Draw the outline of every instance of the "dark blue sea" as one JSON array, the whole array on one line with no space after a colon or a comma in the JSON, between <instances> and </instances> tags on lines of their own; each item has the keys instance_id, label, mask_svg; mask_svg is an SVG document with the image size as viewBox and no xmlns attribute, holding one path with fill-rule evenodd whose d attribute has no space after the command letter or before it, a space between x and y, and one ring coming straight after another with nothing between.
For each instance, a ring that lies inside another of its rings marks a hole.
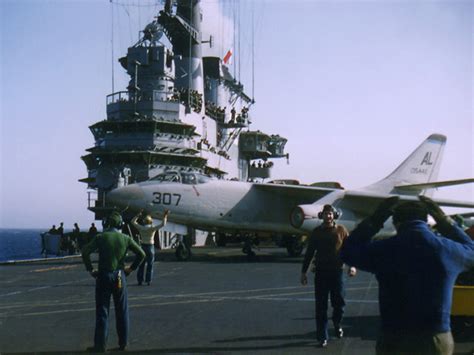
<instances>
[{"instance_id":1,"label":"dark blue sea","mask_svg":"<svg viewBox=\"0 0 474 355\"><path fill-rule=\"evenodd\" d=\"M11 260L21 260L35 258L41 258L41 240L40 233L47 231L46 229L0 229L0 262Z\"/></svg>"}]
</instances>

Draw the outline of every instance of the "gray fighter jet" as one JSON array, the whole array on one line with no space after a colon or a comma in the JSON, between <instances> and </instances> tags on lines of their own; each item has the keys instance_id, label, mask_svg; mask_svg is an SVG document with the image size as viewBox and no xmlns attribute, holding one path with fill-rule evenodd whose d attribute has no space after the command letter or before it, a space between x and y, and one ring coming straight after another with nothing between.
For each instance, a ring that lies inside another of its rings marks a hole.
<instances>
[{"instance_id":1,"label":"gray fighter jet","mask_svg":"<svg viewBox=\"0 0 474 355\"><path fill-rule=\"evenodd\" d=\"M108 194L107 200L108 206L135 211L144 210L156 218L161 218L165 210L170 210L169 221L206 231L225 232L262 233L282 235L295 242L286 245L290 254L300 253L298 238L288 238L306 235L319 224L318 214L325 204L331 204L339 210L341 216L338 221L350 230L365 217L372 213L381 200L394 195L399 195L401 200L416 200L418 195L431 196L434 188L474 182L473 178L459 180L436 182L439 170L446 137L439 134L432 134L387 177L371 185L355 190L346 190L336 183L318 183L311 185L288 185L273 183L253 183L212 179L202 174L173 171L168 171L147 181L115 189ZM474 208L474 201L462 201L435 199L440 206ZM393 233L393 225L388 221L381 233L386 234ZM247 243L243 252L252 253Z\"/></svg>"}]
</instances>

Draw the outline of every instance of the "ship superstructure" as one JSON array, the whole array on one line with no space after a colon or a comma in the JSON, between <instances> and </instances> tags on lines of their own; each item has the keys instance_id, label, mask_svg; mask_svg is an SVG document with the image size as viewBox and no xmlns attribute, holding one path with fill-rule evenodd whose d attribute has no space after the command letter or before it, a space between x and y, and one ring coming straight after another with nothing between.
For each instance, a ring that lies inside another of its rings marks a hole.
<instances>
[{"instance_id":1,"label":"ship superstructure","mask_svg":"<svg viewBox=\"0 0 474 355\"><path fill-rule=\"evenodd\" d=\"M90 189L98 193L89 200L89 209L94 212L96 219L101 219L106 211L105 204L107 192L119 186L146 180L168 170L195 171L226 179L244 180L270 177L271 163L267 159L284 157L285 138L248 129L252 121L250 109L254 102L244 91L243 85L234 78L220 57L202 56L203 46L211 45L213 41L202 41L201 23L203 19L199 0L173 2L168 0L156 19L146 26L139 41L128 49L127 55L118 61L130 77L129 86L123 91L115 92L107 96L107 118L90 126L95 142L94 147L87 149L88 154L82 157L88 169L88 177L80 180L87 183ZM168 41L163 41L165 35Z\"/></svg>"}]
</instances>

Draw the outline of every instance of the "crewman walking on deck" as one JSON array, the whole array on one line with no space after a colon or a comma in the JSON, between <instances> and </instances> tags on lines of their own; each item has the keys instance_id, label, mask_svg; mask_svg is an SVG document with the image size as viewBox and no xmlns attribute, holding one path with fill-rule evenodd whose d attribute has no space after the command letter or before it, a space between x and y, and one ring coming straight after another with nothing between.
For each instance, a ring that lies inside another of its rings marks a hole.
<instances>
[{"instance_id":1,"label":"crewman walking on deck","mask_svg":"<svg viewBox=\"0 0 474 355\"><path fill-rule=\"evenodd\" d=\"M344 296L343 263L339 255L339 253L344 241L348 237L348 232L344 226L336 224L335 221L339 217L339 213L332 205L326 204L318 215L323 221L321 225L315 228L310 237L302 267L301 280L301 284L306 285L307 281L306 273L312 259L313 260L315 274L314 279L316 311L316 336L320 347L326 347L328 339L328 318L327 314L328 304L328 299L330 294L333 311L332 318L337 338L343 338L343 330L341 326L345 305ZM348 273L351 277L356 275L356 269L350 266Z\"/></svg>"},{"instance_id":2,"label":"crewman walking on deck","mask_svg":"<svg viewBox=\"0 0 474 355\"><path fill-rule=\"evenodd\" d=\"M162 222L157 225L154 224L151 215L146 215L143 219L143 225L137 222L141 214L141 212L133 218L131 222L134 227L138 230L140 237L140 244L146 255L145 261L140 266L137 273L137 279L138 285L142 285L144 279L145 265L146 263L146 268L145 281L147 285L150 285L153 277L153 267L155 256L155 245L154 241L155 233L164 226L166 225L169 212L170 211L166 209Z\"/></svg>"},{"instance_id":3,"label":"crewman walking on deck","mask_svg":"<svg viewBox=\"0 0 474 355\"><path fill-rule=\"evenodd\" d=\"M459 273L474 266L474 242L429 198L420 195L420 201L413 201L398 203L398 197L394 196L383 201L372 215L360 223L347 239L341 251L341 257L346 263L350 263L361 269L375 274L379 284L379 304L382 327L376 346L377 355L399 355L403 354L432 355L440 354L449 355L454 352L454 343L450 328L450 313L452 301L453 286ZM383 227L384 223L391 215L397 234L390 238L379 240L371 239ZM437 221L437 229L441 234L434 233L427 224L428 213Z\"/></svg>"},{"instance_id":4,"label":"crewman walking on deck","mask_svg":"<svg viewBox=\"0 0 474 355\"><path fill-rule=\"evenodd\" d=\"M119 343L119 350L125 350L128 343L129 319L126 277L139 266L146 254L133 239L119 231L122 224L122 216L117 212L113 212L104 220L104 232L99 234L82 249L82 257L87 270L96 280L95 298L96 304L96 320L94 342L94 346L86 350L93 352L105 352L108 334L108 318L110 302L110 297L113 296L116 315L116 327ZM125 266L125 258L128 250L133 251L136 255L134 262L129 266ZM89 255L97 250L99 257L98 270L94 269Z\"/></svg>"}]
</instances>

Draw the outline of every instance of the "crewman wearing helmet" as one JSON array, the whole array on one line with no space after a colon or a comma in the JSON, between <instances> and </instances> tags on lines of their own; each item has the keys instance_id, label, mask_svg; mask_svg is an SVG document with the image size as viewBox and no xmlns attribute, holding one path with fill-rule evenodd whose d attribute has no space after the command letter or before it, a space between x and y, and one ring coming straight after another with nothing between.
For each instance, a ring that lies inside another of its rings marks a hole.
<instances>
[{"instance_id":1,"label":"crewman wearing helmet","mask_svg":"<svg viewBox=\"0 0 474 355\"><path fill-rule=\"evenodd\" d=\"M108 319L110 300L112 294L116 312L116 326L120 350L125 350L128 343L129 319L126 277L140 265L145 257L145 253L133 239L119 231L122 225L122 216L117 212L112 212L103 222L104 231L93 238L91 242L85 245L82 251L82 258L87 270L96 280L95 300L96 304L96 320L94 342L94 346L86 350L96 352L105 352L108 333ZM125 266L125 260L128 249L136 254L134 262L129 266ZM98 271L94 269L91 261L90 254L97 251L99 256Z\"/></svg>"},{"instance_id":2,"label":"crewman wearing helmet","mask_svg":"<svg viewBox=\"0 0 474 355\"><path fill-rule=\"evenodd\" d=\"M138 285L142 285L144 279L145 265L146 263L146 268L145 281L147 285L150 285L153 277L153 265L155 257L155 248L154 241L155 233L164 226L166 225L169 212L169 210L166 210L162 222L159 224L154 224L151 215L146 215L142 220L142 224L137 223L141 213L137 214L131 221L132 225L137 229L140 235L140 244L146 255L145 260L140 266L137 273L137 279Z\"/></svg>"},{"instance_id":3,"label":"crewman wearing helmet","mask_svg":"<svg viewBox=\"0 0 474 355\"><path fill-rule=\"evenodd\" d=\"M326 204L318 214L318 218L322 220L322 224L315 228L311 234L302 267L301 280L301 284L306 285L307 281L306 273L312 259L313 260L315 273L314 280L315 295L316 337L320 347L326 347L328 343L328 317L327 315L329 294L331 299L331 304L333 308L332 318L335 330L335 334L337 338L343 338L343 330L341 326L345 305L344 296L343 263L340 257L339 253L344 242L348 235L348 232L344 226L336 224L335 220L339 218L340 213L331 204ZM349 267L348 272L349 276L355 276L357 270L353 267Z\"/></svg>"}]
</instances>

